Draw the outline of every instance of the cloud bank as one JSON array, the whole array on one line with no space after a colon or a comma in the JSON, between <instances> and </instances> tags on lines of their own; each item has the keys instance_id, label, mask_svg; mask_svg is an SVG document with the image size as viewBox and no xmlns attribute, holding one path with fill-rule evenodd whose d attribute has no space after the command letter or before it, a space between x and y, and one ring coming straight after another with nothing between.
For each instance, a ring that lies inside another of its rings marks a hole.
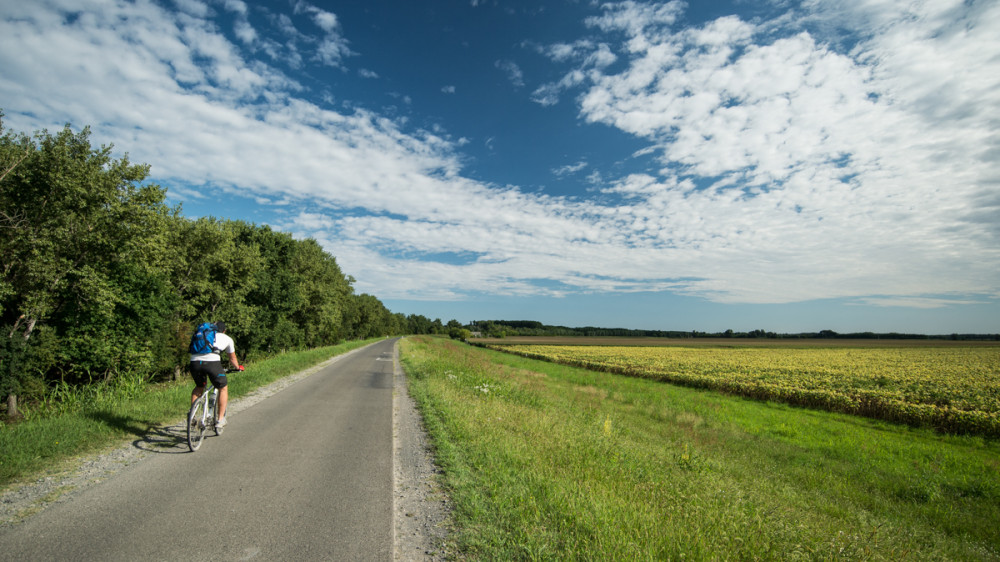
<instances>
[{"instance_id":1,"label":"cloud bank","mask_svg":"<svg viewBox=\"0 0 1000 562\"><path fill-rule=\"evenodd\" d=\"M314 87L295 72L310 65L348 70L353 52L338 16L298 0L287 15L249 7L239 0L184 2L172 11L153 1L42 0L7 6L0 22L0 100L10 129L92 125L97 139L127 150L133 160L150 163L155 180L191 198L194 186L210 185L288 209L274 226L318 239L358 281L358 288L384 298L445 300L480 294L560 296L573 293L667 291L723 302L774 303L847 296L871 304L928 307L999 294L1000 282L1000 5L988 2L937 2L901 7L895 2L803 3L770 19L747 21L731 16L684 26L684 3L613 2L582 23L581 36L540 49L564 74L559 81L527 87L540 105L572 104L584 126L610 126L646 142L656 165L599 184L596 196L554 197L464 177L460 142L440 130L422 130L372 110L338 108L314 99ZM502 69L517 87L525 80L514 61L493 62L491 70ZM583 163L552 162L552 169L564 175L583 169ZM379 69L354 69L375 79ZM846 43L838 30L853 30Z\"/></svg>"}]
</instances>

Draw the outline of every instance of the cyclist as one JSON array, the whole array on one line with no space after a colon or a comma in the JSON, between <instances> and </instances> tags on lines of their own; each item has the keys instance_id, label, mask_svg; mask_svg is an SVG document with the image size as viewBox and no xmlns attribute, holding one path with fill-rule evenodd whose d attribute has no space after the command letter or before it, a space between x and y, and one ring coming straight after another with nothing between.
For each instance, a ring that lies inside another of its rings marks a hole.
<instances>
[{"instance_id":1,"label":"cyclist","mask_svg":"<svg viewBox=\"0 0 1000 562\"><path fill-rule=\"evenodd\" d=\"M225 416L228 399L228 395L226 371L222 365L219 352L228 353L229 361L237 370L244 371L244 367L239 364L235 352L234 342L232 338L225 334L227 327L225 322L215 322L216 331L215 340L213 347L213 352L208 354L190 354L190 370L196 386L192 392L191 400L192 404L205 392L207 380L211 381L214 387L219 389L217 409L218 417L217 427L222 428L227 424Z\"/></svg>"}]
</instances>

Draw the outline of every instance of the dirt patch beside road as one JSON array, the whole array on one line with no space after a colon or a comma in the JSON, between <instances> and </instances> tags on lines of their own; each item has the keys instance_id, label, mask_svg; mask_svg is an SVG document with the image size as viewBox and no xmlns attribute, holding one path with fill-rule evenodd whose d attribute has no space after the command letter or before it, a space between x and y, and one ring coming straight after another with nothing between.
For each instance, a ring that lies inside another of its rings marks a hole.
<instances>
[{"instance_id":1,"label":"dirt patch beside road","mask_svg":"<svg viewBox=\"0 0 1000 562\"><path fill-rule=\"evenodd\" d=\"M419 413L407 390L407 381L400 364L398 344L395 349L394 408L394 480L395 559L405 561L417 560L432 561L445 560L447 531L450 503L437 481L438 468L434 464L429 442Z\"/></svg>"}]
</instances>

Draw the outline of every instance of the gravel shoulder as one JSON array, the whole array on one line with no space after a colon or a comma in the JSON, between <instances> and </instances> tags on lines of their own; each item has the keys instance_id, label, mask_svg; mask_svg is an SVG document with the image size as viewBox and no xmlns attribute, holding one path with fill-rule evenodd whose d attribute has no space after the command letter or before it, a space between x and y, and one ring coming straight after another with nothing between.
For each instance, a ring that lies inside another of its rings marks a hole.
<instances>
[{"instance_id":1,"label":"gravel shoulder","mask_svg":"<svg viewBox=\"0 0 1000 562\"><path fill-rule=\"evenodd\" d=\"M450 508L448 499L438 484L438 473L420 415L407 389L406 378L401 367L397 343L395 348L393 406L394 544L394 560L434 561L447 559L445 549ZM55 504L71 501L79 492L96 485L140 462L155 451L172 446L186 439L184 420L179 420L174 424L154 429L143 437L96 455L76 458L24 482L15 484L0 492L0 527L11 527ZM308 376L349 355L352 351L263 387L244 397L230 402L229 415L237 414Z\"/></svg>"}]
</instances>

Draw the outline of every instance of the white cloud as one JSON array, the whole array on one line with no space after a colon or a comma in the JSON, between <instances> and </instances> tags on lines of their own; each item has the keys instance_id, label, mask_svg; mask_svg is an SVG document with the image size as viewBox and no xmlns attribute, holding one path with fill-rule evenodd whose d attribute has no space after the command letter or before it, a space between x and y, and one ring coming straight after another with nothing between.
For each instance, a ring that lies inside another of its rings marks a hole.
<instances>
[{"instance_id":1,"label":"white cloud","mask_svg":"<svg viewBox=\"0 0 1000 562\"><path fill-rule=\"evenodd\" d=\"M311 46L313 50L311 60L330 67L342 67L344 59L356 54L350 49L348 40L343 36L339 20L335 14L322 9L302 0L296 0L293 4L293 14L297 15L304 14L308 16L312 23L322 31L322 35L317 37L299 31L292 19L287 14L279 14L275 17L279 29L290 39L279 48L277 43L272 44L272 52L278 52L283 47L291 53L292 62L296 62L299 56L300 43Z\"/></svg>"},{"instance_id":2,"label":"white cloud","mask_svg":"<svg viewBox=\"0 0 1000 562\"><path fill-rule=\"evenodd\" d=\"M515 62L508 60L499 60L495 62L495 66L504 72L512 84L516 87L522 87L525 85L523 72L519 66Z\"/></svg>"},{"instance_id":3,"label":"white cloud","mask_svg":"<svg viewBox=\"0 0 1000 562\"><path fill-rule=\"evenodd\" d=\"M624 31L634 38L645 36L645 31L652 27L669 26L675 23L678 17L683 11L686 3L676 0L664 3L647 3L628 0L624 2L604 5L605 14L601 16L588 18L587 24L597 27L606 32L617 31Z\"/></svg>"},{"instance_id":4,"label":"white cloud","mask_svg":"<svg viewBox=\"0 0 1000 562\"><path fill-rule=\"evenodd\" d=\"M443 87L442 86L441 90L443 93L450 94L454 94L456 91L456 87L453 85L447 85Z\"/></svg>"},{"instance_id":5,"label":"white cloud","mask_svg":"<svg viewBox=\"0 0 1000 562\"><path fill-rule=\"evenodd\" d=\"M573 45L563 43L555 44L540 50L553 60L559 62L570 60L577 55L579 47L583 46L587 51L591 51L591 42L583 42L583 44Z\"/></svg>"},{"instance_id":6,"label":"white cloud","mask_svg":"<svg viewBox=\"0 0 1000 562\"><path fill-rule=\"evenodd\" d=\"M339 24L336 15L317 8L313 10L313 19L317 26L318 26L328 33L331 33L339 30Z\"/></svg>"},{"instance_id":7,"label":"white cloud","mask_svg":"<svg viewBox=\"0 0 1000 562\"><path fill-rule=\"evenodd\" d=\"M237 20L234 24L234 32L239 39L245 44L250 45L254 44L258 38L256 31L247 20Z\"/></svg>"},{"instance_id":8,"label":"white cloud","mask_svg":"<svg viewBox=\"0 0 1000 562\"><path fill-rule=\"evenodd\" d=\"M573 70L566 74L558 83L550 84L545 84L536 89L532 94L531 100L544 106L550 106L558 103L560 93L565 90L580 85L585 79L585 75L583 71L579 70Z\"/></svg>"},{"instance_id":9,"label":"white cloud","mask_svg":"<svg viewBox=\"0 0 1000 562\"><path fill-rule=\"evenodd\" d=\"M539 88L535 101L552 104L561 91L589 83L579 104L586 121L608 124L649 141L661 153L663 185L629 179L610 190L643 199L635 208L618 210L632 217L631 243L697 248L707 263L690 269L706 279L689 284L689 291L719 300L773 301L880 293L880 285L908 295L942 292L990 292L997 283L997 228L989 232L984 214L976 212L976 201L988 201L997 212L996 182L1000 168L987 150L996 151L1000 77L1000 9L954 3L915 6L903 17L895 3L887 2L853 20L864 38L851 53L838 53L805 31L773 38L776 22L747 23L730 16L699 27L675 29L669 8L628 2L606 5L606 14L588 21L603 32L624 31L623 55L630 59L625 71L607 74L578 61L578 78ZM561 45L552 51L556 60L582 60L584 53ZM710 189L678 188L681 177L710 183ZM816 3L811 18L829 23L826 3Z\"/></svg>"},{"instance_id":10,"label":"white cloud","mask_svg":"<svg viewBox=\"0 0 1000 562\"><path fill-rule=\"evenodd\" d=\"M225 9L229 11L245 17L248 13L248 9L246 3L241 0L225 0L224 5Z\"/></svg>"},{"instance_id":11,"label":"white cloud","mask_svg":"<svg viewBox=\"0 0 1000 562\"><path fill-rule=\"evenodd\" d=\"M341 66L344 58L353 54L349 48L347 42L338 36L328 36L321 40L316 49L316 59L329 66L337 67Z\"/></svg>"},{"instance_id":12,"label":"white cloud","mask_svg":"<svg viewBox=\"0 0 1000 562\"><path fill-rule=\"evenodd\" d=\"M890 297L884 298L872 297L861 299L867 304L882 307L897 307L927 309L939 308L957 305L971 305L984 304L981 301L911 297Z\"/></svg>"},{"instance_id":13,"label":"white cloud","mask_svg":"<svg viewBox=\"0 0 1000 562\"><path fill-rule=\"evenodd\" d=\"M207 17L210 13L210 9L205 3L198 0L173 0L176 7L182 11L192 16L200 18Z\"/></svg>"},{"instance_id":14,"label":"white cloud","mask_svg":"<svg viewBox=\"0 0 1000 562\"><path fill-rule=\"evenodd\" d=\"M917 307L971 299L960 295L997 294L1000 278L998 214L1000 6L956 4L951 15L934 5L915 5L905 19L893 13L895 3L844 3L832 14L824 3L806 5L807 19L750 22L731 17L679 29L682 4L613 3L589 22L592 37L562 43L545 51L555 63L569 66L559 81L537 89L532 97L549 105L573 89L583 125L596 122L644 140L662 168L611 179L606 169L589 172L600 199L556 198L463 178L461 146L436 127L420 131L371 111L335 112L299 97L305 88L276 67L249 58L190 3L183 16L143 2L79 0L79 17L67 18L54 0L9 5L0 23L0 93L8 127L22 130L91 124L96 142L113 142L135 161L149 162L155 179L167 185L218 185L287 208L285 229L318 239L358 281L358 288L385 298L458 298L475 291L516 295L603 291L672 291L724 302L782 302L842 296ZM236 37L274 59L303 64L300 47L331 45L319 62L338 66L350 52L334 15L300 1L292 14L306 15L324 34L310 40L286 14L268 20L287 34L278 42L260 25ZM849 53L824 38L820 25L838 19L859 28L859 40ZM586 161L553 170L556 175L581 172ZM247 6L229 0L225 8L239 16Z\"/></svg>"},{"instance_id":15,"label":"white cloud","mask_svg":"<svg viewBox=\"0 0 1000 562\"><path fill-rule=\"evenodd\" d=\"M552 173L558 177L560 177L572 174L582 170L588 166L587 161L580 161L574 164L570 164L559 167L552 170Z\"/></svg>"}]
</instances>

